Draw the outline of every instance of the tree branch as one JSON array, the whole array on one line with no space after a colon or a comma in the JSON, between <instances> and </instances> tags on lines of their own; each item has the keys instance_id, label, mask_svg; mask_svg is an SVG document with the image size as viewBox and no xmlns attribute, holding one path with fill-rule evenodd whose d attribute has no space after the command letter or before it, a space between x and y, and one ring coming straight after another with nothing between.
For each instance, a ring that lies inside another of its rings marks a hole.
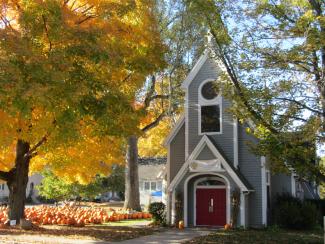
<instances>
[{"instance_id":1,"label":"tree branch","mask_svg":"<svg viewBox=\"0 0 325 244\"><path fill-rule=\"evenodd\" d=\"M156 79L155 75L153 75L151 79L151 82L150 87L146 95L144 102L144 107L145 109L149 107L151 101L151 97L152 97L155 91Z\"/></svg>"},{"instance_id":2,"label":"tree branch","mask_svg":"<svg viewBox=\"0 0 325 244\"><path fill-rule=\"evenodd\" d=\"M52 49L52 43L50 39L47 25L45 16L43 15L42 14L43 24L44 22L44 27L47 39L48 39L49 45L49 51L53 50Z\"/></svg>"},{"instance_id":3,"label":"tree branch","mask_svg":"<svg viewBox=\"0 0 325 244\"><path fill-rule=\"evenodd\" d=\"M322 115L322 112L318 110L312 108L304 104L299 101L293 100L295 99L283 98L274 98L277 100L286 101L294 103L301 107L310 111L314 113L316 113L320 115Z\"/></svg>"},{"instance_id":4,"label":"tree branch","mask_svg":"<svg viewBox=\"0 0 325 244\"><path fill-rule=\"evenodd\" d=\"M217 45L219 56L226 69L229 76L235 88L236 93L240 98L246 108L253 118L254 119L260 123L272 132L272 133L277 134L278 132L272 125L265 121L259 113L253 109L249 103L249 102L245 97L245 95L242 89L239 81L237 77L233 66L232 65L230 60L225 52L223 51L222 44L220 44L216 33L215 32L210 22L208 22L212 36L213 36Z\"/></svg>"},{"instance_id":5,"label":"tree branch","mask_svg":"<svg viewBox=\"0 0 325 244\"><path fill-rule=\"evenodd\" d=\"M140 130L145 133L146 132L151 129L159 125L160 121L166 116L166 113L164 112L162 112L153 122L147 125L143 128Z\"/></svg>"},{"instance_id":6,"label":"tree branch","mask_svg":"<svg viewBox=\"0 0 325 244\"><path fill-rule=\"evenodd\" d=\"M167 95L157 94L159 95L155 95L151 97L150 102L151 102L157 99L161 99L164 100L169 99L169 97L171 96Z\"/></svg>"},{"instance_id":7,"label":"tree branch","mask_svg":"<svg viewBox=\"0 0 325 244\"><path fill-rule=\"evenodd\" d=\"M12 178L16 171L16 168L15 167L13 168L9 171L8 172L2 171L0 171L0 179L6 181L6 182L10 180L10 178Z\"/></svg>"},{"instance_id":8,"label":"tree branch","mask_svg":"<svg viewBox=\"0 0 325 244\"><path fill-rule=\"evenodd\" d=\"M36 153L37 148L38 148L47 141L48 135L49 134L47 134L43 136L40 141L33 146L24 156L26 157L30 157L30 158L36 155L35 153Z\"/></svg>"},{"instance_id":9,"label":"tree branch","mask_svg":"<svg viewBox=\"0 0 325 244\"><path fill-rule=\"evenodd\" d=\"M87 17L77 22L76 24L80 24L79 25L83 23L92 18L95 18L95 16L87 16Z\"/></svg>"},{"instance_id":10,"label":"tree branch","mask_svg":"<svg viewBox=\"0 0 325 244\"><path fill-rule=\"evenodd\" d=\"M0 179L7 182L10 176L10 172L0 171Z\"/></svg>"}]
</instances>

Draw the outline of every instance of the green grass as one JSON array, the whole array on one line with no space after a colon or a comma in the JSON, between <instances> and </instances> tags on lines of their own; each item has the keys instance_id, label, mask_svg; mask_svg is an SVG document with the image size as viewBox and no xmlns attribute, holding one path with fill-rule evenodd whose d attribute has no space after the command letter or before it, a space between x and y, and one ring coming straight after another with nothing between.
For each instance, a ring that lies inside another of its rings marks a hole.
<instances>
[{"instance_id":1,"label":"green grass","mask_svg":"<svg viewBox=\"0 0 325 244\"><path fill-rule=\"evenodd\" d=\"M144 219L131 219L129 220L123 220L116 222L111 222L103 223L103 225L112 226L126 226L130 227L140 225L150 224L148 223L152 220Z\"/></svg>"},{"instance_id":2,"label":"green grass","mask_svg":"<svg viewBox=\"0 0 325 244\"><path fill-rule=\"evenodd\" d=\"M233 244L240 244L244 243L251 244L249 243L277 244L316 243L323 243L323 231L301 231L279 230L275 231L269 230L231 230L227 231L223 230L219 230L214 232L207 236L201 237L196 238L188 243L204 243L208 244L212 243Z\"/></svg>"}]
</instances>

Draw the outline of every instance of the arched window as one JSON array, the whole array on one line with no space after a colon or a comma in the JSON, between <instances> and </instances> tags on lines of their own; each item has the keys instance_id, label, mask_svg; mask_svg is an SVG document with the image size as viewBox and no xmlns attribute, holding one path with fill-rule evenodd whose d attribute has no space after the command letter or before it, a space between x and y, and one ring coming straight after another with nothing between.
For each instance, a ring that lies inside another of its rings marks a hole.
<instances>
[{"instance_id":1,"label":"arched window","mask_svg":"<svg viewBox=\"0 0 325 244\"><path fill-rule=\"evenodd\" d=\"M204 99L209 100L215 99L218 95L218 89L215 83L216 82L211 81L207 81L209 82L204 83L201 89L201 94Z\"/></svg>"},{"instance_id":2,"label":"arched window","mask_svg":"<svg viewBox=\"0 0 325 244\"><path fill-rule=\"evenodd\" d=\"M208 81L203 82L199 88L199 134L218 134L222 132L222 128L221 123L222 119L221 112L221 101L222 101L218 87L216 81L210 80L206 80Z\"/></svg>"},{"instance_id":3,"label":"arched window","mask_svg":"<svg viewBox=\"0 0 325 244\"><path fill-rule=\"evenodd\" d=\"M206 179L208 180L204 180L198 183L197 186L224 186L225 184L224 182L214 179Z\"/></svg>"}]
</instances>

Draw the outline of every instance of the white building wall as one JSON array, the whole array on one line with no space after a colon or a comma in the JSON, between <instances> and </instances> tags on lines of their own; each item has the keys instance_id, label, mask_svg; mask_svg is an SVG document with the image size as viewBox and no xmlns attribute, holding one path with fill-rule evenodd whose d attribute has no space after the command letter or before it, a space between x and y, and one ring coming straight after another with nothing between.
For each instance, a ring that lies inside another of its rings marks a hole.
<instances>
[{"instance_id":1,"label":"white building wall","mask_svg":"<svg viewBox=\"0 0 325 244\"><path fill-rule=\"evenodd\" d=\"M29 194L31 189L31 183L33 183L33 196L36 197L39 195L38 191L36 187L38 185L41 183L43 176L39 174L35 174L31 176L30 175L28 182L26 192L26 198ZM0 200L4 198L10 197L9 196L9 190L7 184L3 181L1 182L0 183Z\"/></svg>"}]
</instances>

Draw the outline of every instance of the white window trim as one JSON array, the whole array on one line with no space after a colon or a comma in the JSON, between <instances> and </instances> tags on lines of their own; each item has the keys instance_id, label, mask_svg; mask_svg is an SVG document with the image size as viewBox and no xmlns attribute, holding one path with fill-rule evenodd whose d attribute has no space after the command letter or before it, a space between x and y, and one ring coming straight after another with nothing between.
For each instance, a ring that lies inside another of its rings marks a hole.
<instances>
[{"instance_id":1,"label":"white window trim","mask_svg":"<svg viewBox=\"0 0 325 244\"><path fill-rule=\"evenodd\" d=\"M198 129L199 135L216 135L224 133L222 131L222 105L221 103L219 104L202 105L199 105L198 108ZM216 132L202 132L201 129L201 106L219 106L220 114L220 131Z\"/></svg>"},{"instance_id":2,"label":"white window trim","mask_svg":"<svg viewBox=\"0 0 325 244\"><path fill-rule=\"evenodd\" d=\"M209 100L206 99L202 96L201 91L202 88L204 84L205 84L208 82L215 81L215 79L206 79L199 85L198 92L198 134L201 135L215 135L222 134L223 132L223 128L222 123L223 125L222 106L222 91L219 92L217 97L213 99ZM219 114L220 120L220 131L216 132L202 132L201 129L201 107L204 106L214 106L218 105L219 106L219 110L220 116Z\"/></svg>"},{"instance_id":3,"label":"white window trim","mask_svg":"<svg viewBox=\"0 0 325 244\"><path fill-rule=\"evenodd\" d=\"M199 85L198 92L198 100L200 105L211 105L219 103L221 103L221 95L222 91L219 91L217 96L215 98L211 99L207 99L202 96L202 91L201 93L202 88L206 83L210 82L214 82L217 80L215 79L206 79Z\"/></svg>"},{"instance_id":4,"label":"white window trim","mask_svg":"<svg viewBox=\"0 0 325 244\"><path fill-rule=\"evenodd\" d=\"M140 191L148 192L159 191L163 191L163 180L142 180L143 190ZM158 182L161 182L162 185L162 189L160 190L157 189ZM156 188L154 191L151 187L151 185L152 183L156 183ZM149 183L149 189L145 189L145 183ZM141 182L139 185L139 189L140 187Z\"/></svg>"}]
</instances>

